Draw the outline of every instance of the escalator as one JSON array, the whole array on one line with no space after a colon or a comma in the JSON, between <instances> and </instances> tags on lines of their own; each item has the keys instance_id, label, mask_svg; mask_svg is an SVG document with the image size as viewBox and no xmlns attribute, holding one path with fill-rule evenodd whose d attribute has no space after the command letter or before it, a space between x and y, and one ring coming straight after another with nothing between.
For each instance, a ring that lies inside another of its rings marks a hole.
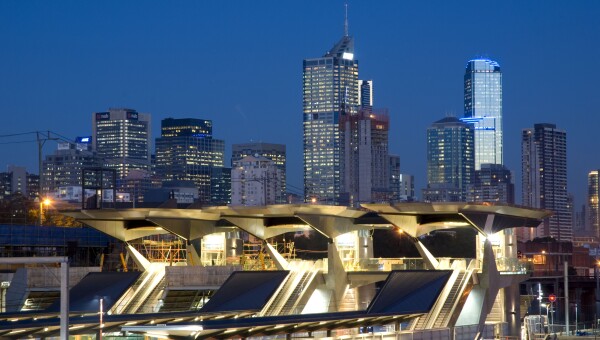
<instances>
[{"instance_id":1,"label":"escalator","mask_svg":"<svg viewBox=\"0 0 600 340\"><path fill-rule=\"evenodd\" d=\"M437 328L446 327L453 313L454 307L456 303L462 292L462 288L464 288L464 279L466 275L466 271L460 271L458 274L454 283L435 321L432 328Z\"/></svg>"},{"instance_id":2,"label":"escalator","mask_svg":"<svg viewBox=\"0 0 600 340\"><path fill-rule=\"evenodd\" d=\"M144 285L140 286L136 295L134 296L123 310L122 314L133 314L137 313L150 296L152 292L156 289L160 282L164 280L165 272L159 270L151 273L149 277L146 281Z\"/></svg>"},{"instance_id":3,"label":"escalator","mask_svg":"<svg viewBox=\"0 0 600 340\"><path fill-rule=\"evenodd\" d=\"M319 262L315 263L305 262L296 263L292 262L290 265L290 273L287 279L282 285L280 289L276 292L270 303L266 305L261 314L264 316L285 315L299 313L298 309L302 310L304 306L300 306L303 301L308 297L305 294L320 270Z\"/></svg>"},{"instance_id":4,"label":"escalator","mask_svg":"<svg viewBox=\"0 0 600 340\"><path fill-rule=\"evenodd\" d=\"M468 289L473 270L470 266L467 270L455 268L453 274L447 283L445 288L440 295L438 299L431 309L429 313L415 319L410 323L408 328L412 330L418 330L448 327L452 323L459 306L461 299L464 295L465 290Z\"/></svg>"},{"instance_id":5,"label":"escalator","mask_svg":"<svg viewBox=\"0 0 600 340\"><path fill-rule=\"evenodd\" d=\"M157 266L153 266L142 273L142 274L138 279L117 302L110 310L110 314L116 315L123 314L134 314L140 310L148 298L152 297L160 283L164 281L165 273L164 268Z\"/></svg>"}]
</instances>

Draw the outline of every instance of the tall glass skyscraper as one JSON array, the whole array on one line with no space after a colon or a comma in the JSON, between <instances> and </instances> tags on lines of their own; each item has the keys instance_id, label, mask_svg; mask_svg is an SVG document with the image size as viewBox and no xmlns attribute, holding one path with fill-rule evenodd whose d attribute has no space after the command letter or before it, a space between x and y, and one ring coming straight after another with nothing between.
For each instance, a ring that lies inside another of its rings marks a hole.
<instances>
[{"instance_id":1,"label":"tall glass skyscraper","mask_svg":"<svg viewBox=\"0 0 600 340\"><path fill-rule=\"evenodd\" d=\"M169 181L181 180L188 181L193 181L198 189L198 197L201 204L211 203L211 180L214 168L224 168L225 141L212 138L212 121L208 120L191 118L181 119L168 118L161 121L161 137L156 139L156 172L163 179Z\"/></svg>"},{"instance_id":2,"label":"tall glass skyscraper","mask_svg":"<svg viewBox=\"0 0 600 340\"><path fill-rule=\"evenodd\" d=\"M489 59L472 59L467 64L464 79L464 116L461 120L473 124L475 131L475 169L479 170L482 164L503 164L503 134L502 111L502 73L498 63Z\"/></svg>"},{"instance_id":3,"label":"tall glass skyscraper","mask_svg":"<svg viewBox=\"0 0 600 340\"><path fill-rule=\"evenodd\" d=\"M131 170L149 170L151 161L150 153L151 119L150 114L143 114L131 109L123 108L112 108L105 112L98 112L93 114L93 146L99 157L103 158L106 167L116 169L118 179L125 178Z\"/></svg>"},{"instance_id":4,"label":"tall glass skyscraper","mask_svg":"<svg viewBox=\"0 0 600 340\"><path fill-rule=\"evenodd\" d=\"M322 204L338 204L340 193L340 145L339 119L342 114L356 113L358 104L358 62L354 57L354 42L352 37L348 35L347 30L345 34L337 44L321 58L307 59L303 60L303 120L304 182L305 200Z\"/></svg>"},{"instance_id":5,"label":"tall glass skyscraper","mask_svg":"<svg viewBox=\"0 0 600 340\"><path fill-rule=\"evenodd\" d=\"M428 202L454 202L465 201L467 188L472 179L474 166L473 149L473 139L474 133L472 125L461 121L455 117L447 117L433 123L427 130L427 177L428 183L427 188L423 190L423 199Z\"/></svg>"}]
</instances>

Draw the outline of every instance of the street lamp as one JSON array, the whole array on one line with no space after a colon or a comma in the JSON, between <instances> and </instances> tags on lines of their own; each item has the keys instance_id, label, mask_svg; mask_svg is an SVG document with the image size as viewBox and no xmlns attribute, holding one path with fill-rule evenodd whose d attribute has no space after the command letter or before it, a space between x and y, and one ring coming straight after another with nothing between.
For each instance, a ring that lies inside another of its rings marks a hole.
<instances>
[{"instance_id":1,"label":"street lamp","mask_svg":"<svg viewBox=\"0 0 600 340\"><path fill-rule=\"evenodd\" d=\"M104 326L103 321L103 313L104 315L103 307L103 298L100 298L99 301L99 328L98 339L101 340L102 340L102 331Z\"/></svg>"},{"instance_id":2,"label":"street lamp","mask_svg":"<svg viewBox=\"0 0 600 340\"><path fill-rule=\"evenodd\" d=\"M48 206L53 202L49 199L47 198L39 201L40 205L39 211L40 209L39 220L39 225L42 226L43 222L43 215L44 211L43 207L44 205Z\"/></svg>"}]
</instances>

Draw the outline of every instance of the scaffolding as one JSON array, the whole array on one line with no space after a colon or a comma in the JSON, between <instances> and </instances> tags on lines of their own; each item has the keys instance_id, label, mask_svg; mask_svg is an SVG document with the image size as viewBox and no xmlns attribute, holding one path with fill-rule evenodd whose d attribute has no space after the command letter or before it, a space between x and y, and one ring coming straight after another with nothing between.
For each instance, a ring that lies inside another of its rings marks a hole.
<instances>
[{"instance_id":1,"label":"scaffolding","mask_svg":"<svg viewBox=\"0 0 600 340\"><path fill-rule=\"evenodd\" d=\"M168 263L172 265L177 263L186 262L187 256L186 244L182 239L174 235L165 234L163 235L155 235L142 238L136 242L132 242L133 247L152 263Z\"/></svg>"},{"instance_id":2,"label":"scaffolding","mask_svg":"<svg viewBox=\"0 0 600 340\"><path fill-rule=\"evenodd\" d=\"M277 270L276 265L267 251L264 242L253 242L249 241L244 243L244 248L240 263L245 270ZM277 251L280 254L288 261L296 259L296 251L293 240L286 242L285 240L282 242L275 242L271 244Z\"/></svg>"}]
</instances>

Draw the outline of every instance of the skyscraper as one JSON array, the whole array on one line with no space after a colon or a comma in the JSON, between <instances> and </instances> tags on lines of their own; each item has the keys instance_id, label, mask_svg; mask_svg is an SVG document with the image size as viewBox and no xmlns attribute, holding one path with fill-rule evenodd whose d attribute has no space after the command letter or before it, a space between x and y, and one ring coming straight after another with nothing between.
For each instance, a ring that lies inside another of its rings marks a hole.
<instances>
[{"instance_id":1,"label":"skyscraper","mask_svg":"<svg viewBox=\"0 0 600 340\"><path fill-rule=\"evenodd\" d=\"M156 173L165 180L172 181L176 180L193 181L198 189L200 202L206 204L211 202L211 175L214 167L224 167L224 140L214 139L212 135L212 121L208 120L188 118L182 119L167 118L161 121L161 137L156 139Z\"/></svg>"},{"instance_id":2,"label":"skyscraper","mask_svg":"<svg viewBox=\"0 0 600 340\"><path fill-rule=\"evenodd\" d=\"M589 222L590 229L595 233L598 238L600 238L600 207L599 203L600 191L600 185L599 176L600 170L594 170L589 172L588 177L588 200Z\"/></svg>"},{"instance_id":3,"label":"skyscraper","mask_svg":"<svg viewBox=\"0 0 600 340\"><path fill-rule=\"evenodd\" d=\"M275 203L286 203L286 146L283 144L279 144L259 142L248 142L250 143L233 144L232 147L231 167L235 162L240 160L247 156L253 156L258 155L266 158L272 160L277 167L281 170L281 175L278 177L280 181L278 186L281 192L277 197Z\"/></svg>"},{"instance_id":4,"label":"skyscraper","mask_svg":"<svg viewBox=\"0 0 600 340\"><path fill-rule=\"evenodd\" d=\"M118 179L126 177L130 170L149 170L151 161L150 158L150 149L151 123L150 114L141 114L134 110L125 108L112 108L105 112L98 112L93 114L93 140L94 149L100 158L103 158L105 166L116 170Z\"/></svg>"},{"instance_id":5,"label":"skyscraper","mask_svg":"<svg viewBox=\"0 0 600 340\"><path fill-rule=\"evenodd\" d=\"M342 114L340 120L341 165L340 172L342 179L341 194L339 203L353 206L357 206L361 203L380 202L387 202L391 199L390 182L390 170L388 146L389 116L386 110L378 110L375 114L370 107L361 108L358 113Z\"/></svg>"},{"instance_id":6,"label":"skyscraper","mask_svg":"<svg viewBox=\"0 0 600 340\"><path fill-rule=\"evenodd\" d=\"M358 62L354 57L354 40L348 33L346 20L346 27L344 36L322 58L307 59L303 60L303 134L304 192L306 201L314 201L324 204L338 204L341 188L340 167L340 150L339 119L342 114L355 112L358 105Z\"/></svg>"},{"instance_id":7,"label":"skyscraper","mask_svg":"<svg viewBox=\"0 0 600 340\"><path fill-rule=\"evenodd\" d=\"M427 130L427 175L428 183L427 188L423 190L423 200L430 202L454 202L466 200L467 187L472 178L474 169L473 146L474 129L472 125L461 121L455 117L446 117L432 124Z\"/></svg>"},{"instance_id":8,"label":"skyscraper","mask_svg":"<svg viewBox=\"0 0 600 340\"><path fill-rule=\"evenodd\" d=\"M522 203L526 206L554 211L554 215L547 219L537 228L529 230L520 237L527 240L537 237L544 237L549 236L561 241L572 241L572 223L571 212L568 202L567 179L567 156L566 131L557 129L555 124L535 124L533 128L523 129L522 135Z\"/></svg>"},{"instance_id":9,"label":"skyscraper","mask_svg":"<svg viewBox=\"0 0 600 340\"><path fill-rule=\"evenodd\" d=\"M474 137L475 145L475 169L479 170L482 164L503 164L503 129L502 106L502 73L498 63L489 59L472 59L467 64L464 79L464 116L461 120L473 124L475 131Z\"/></svg>"}]
</instances>

